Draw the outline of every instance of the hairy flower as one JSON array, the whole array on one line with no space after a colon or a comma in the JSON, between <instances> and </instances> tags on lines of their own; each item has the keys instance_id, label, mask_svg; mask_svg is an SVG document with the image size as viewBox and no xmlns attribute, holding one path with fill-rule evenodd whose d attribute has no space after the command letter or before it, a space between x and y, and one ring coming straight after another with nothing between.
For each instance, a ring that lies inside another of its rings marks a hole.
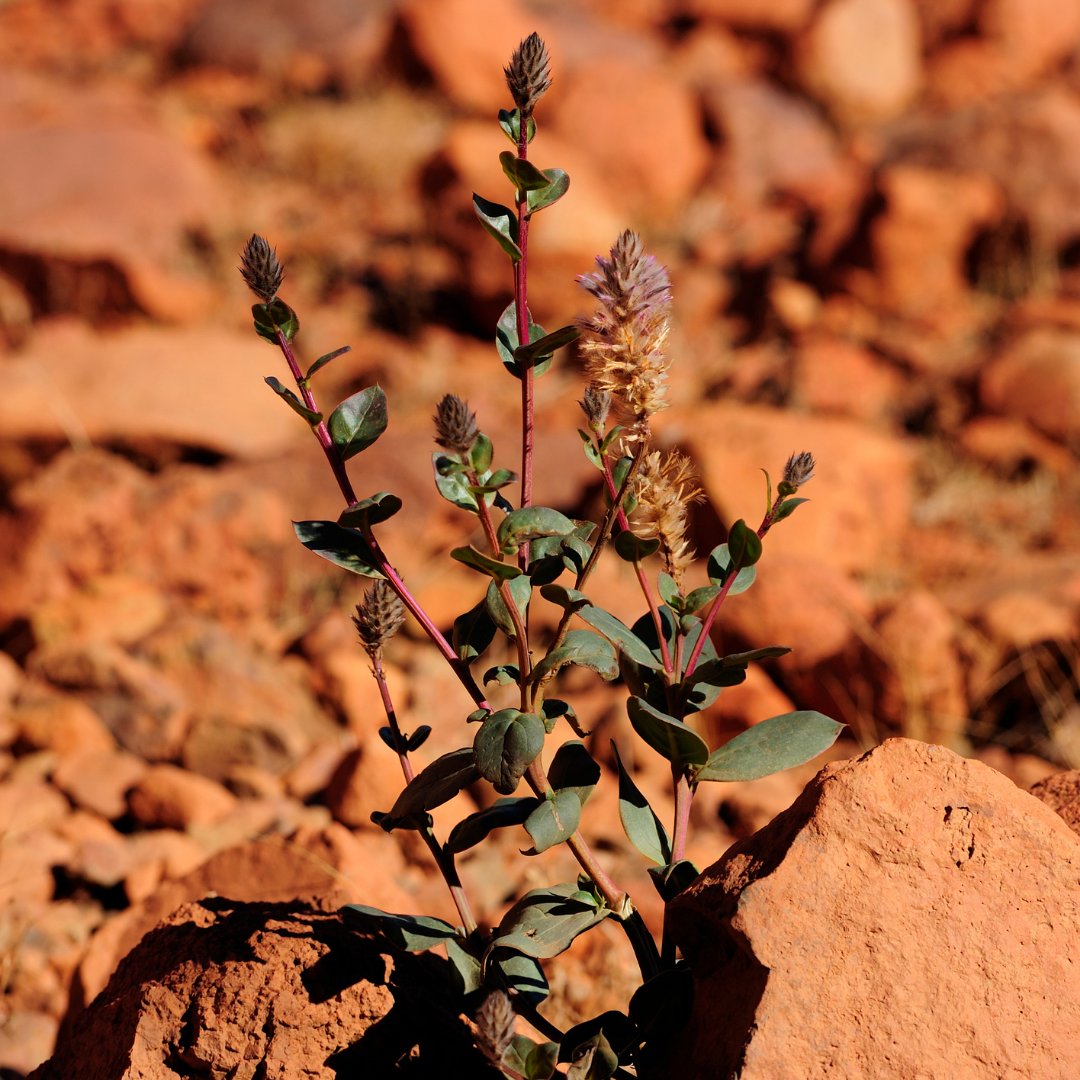
<instances>
[{"instance_id":1,"label":"hairy flower","mask_svg":"<svg viewBox=\"0 0 1080 1080\"><path fill-rule=\"evenodd\" d=\"M405 609L401 600L385 580L376 580L366 593L361 603L357 606L353 620L364 648L373 659L380 657L385 644L399 631L405 620Z\"/></svg>"},{"instance_id":2,"label":"hairy flower","mask_svg":"<svg viewBox=\"0 0 1080 1080\"><path fill-rule=\"evenodd\" d=\"M787 494L792 493L813 478L816 463L811 453L807 451L791 454L785 466L782 482L790 488Z\"/></svg>"},{"instance_id":3,"label":"hairy flower","mask_svg":"<svg viewBox=\"0 0 1080 1080\"><path fill-rule=\"evenodd\" d=\"M690 459L676 450L664 453L655 450L644 454L633 481L633 493L639 502L633 516L633 532L642 539L659 539L665 569L681 587L683 572L693 560L695 552L687 537L689 505L702 499Z\"/></svg>"},{"instance_id":4,"label":"hairy flower","mask_svg":"<svg viewBox=\"0 0 1080 1080\"><path fill-rule=\"evenodd\" d=\"M544 42L537 33L533 32L519 44L504 72L510 92L523 117L528 118L539 99L551 85L549 53Z\"/></svg>"},{"instance_id":5,"label":"hairy flower","mask_svg":"<svg viewBox=\"0 0 1080 1080\"><path fill-rule=\"evenodd\" d=\"M475 413L470 410L467 403L457 395L447 394L439 402L433 418L436 431L435 440L438 445L452 451L464 454L468 452L477 438L478 432Z\"/></svg>"},{"instance_id":6,"label":"hairy flower","mask_svg":"<svg viewBox=\"0 0 1080 1080\"><path fill-rule=\"evenodd\" d=\"M505 1052L509 1047L513 1038L516 1017L508 995L499 989L491 993L480 1006L476 1014L477 1038L478 1047L492 1064L499 1066Z\"/></svg>"},{"instance_id":7,"label":"hairy flower","mask_svg":"<svg viewBox=\"0 0 1080 1080\"><path fill-rule=\"evenodd\" d=\"M276 253L265 238L254 233L245 246L242 256L240 271L249 288L267 304L272 304L283 281L284 269L278 260Z\"/></svg>"},{"instance_id":8,"label":"hairy flower","mask_svg":"<svg viewBox=\"0 0 1080 1080\"><path fill-rule=\"evenodd\" d=\"M664 351L669 325L671 298L670 282L666 268L644 250L640 238L628 229L612 246L609 258L597 257L598 271L578 277L578 282L598 299L600 307L579 325L592 336L581 343L588 378L600 389L609 392L636 426L627 439L644 438L650 416L666 407L665 393L669 360Z\"/></svg>"}]
</instances>

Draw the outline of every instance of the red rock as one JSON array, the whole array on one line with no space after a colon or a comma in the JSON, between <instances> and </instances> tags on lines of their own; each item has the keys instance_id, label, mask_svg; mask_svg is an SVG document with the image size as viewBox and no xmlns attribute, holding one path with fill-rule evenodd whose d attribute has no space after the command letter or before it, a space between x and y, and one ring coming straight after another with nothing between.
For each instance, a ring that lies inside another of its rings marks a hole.
<instances>
[{"instance_id":1,"label":"red rock","mask_svg":"<svg viewBox=\"0 0 1080 1080\"><path fill-rule=\"evenodd\" d=\"M917 16L908 0L830 0L821 6L808 31L799 39L797 53L798 67L803 86L829 109L839 121L854 125L882 122L898 115L912 102L921 84L921 48Z\"/></svg>"},{"instance_id":2,"label":"red rock","mask_svg":"<svg viewBox=\"0 0 1080 1080\"><path fill-rule=\"evenodd\" d=\"M91 750L69 755L60 762L52 778L54 784L77 806L96 813L108 820L119 818L127 809L126 793L145 773L148 764L141 758L117 747L103 750Z\"/></svg>"},{"instance_id":3,"label":"red rock","mask_svg":"<svg viewBox=\"0 0 1080 1080\"><path fill-rule=\"evenodd\" d=\"M63 643L102 641L130 645L160 626L168 614L168 605L164 596L145 581L121 574L94 577L81 589L61 599L47 601L35 609L31 619L31 626L36 643L46 647Z\"/></svg>"},{"instance_id":4,"label":"red rock","mask_svg":"<svg viewBox=\"0 0 1080 1080\"><path fill-rule=\"evenodd\" d=\"M23 680L22 670L14 659L4 652L0 652L0 710L6 710L19 693ZM11 728L11 736L14 737L14 732ZM11 741L8 740L4 745L8 745Z\"/></svg>"},{"instance_id":5,"label":"red rock","mask_svg":"<svg viewBox=\"0 0 1080 1080\"><path fill-rule=\"evenodd\" d=\"M805 100L781 90L763 78L732 81L706 87L704 100L708 116L724 138L718 167L720 189L733 205L729 212L737 222L747 215L764 213L791 201L806 208L814 217L814 232L810 244L814 261L825 261L852 232L860 213L867 186L863 168L842 153L835 136L817 109Z\"/></svg>"},{"instance_id":6,"label":"red rock","mask_svg":"<svg viewBox=\"0 0 1080 1080\"><path fill-rule=\"evenodd\" d=\"M372 1075L390 1075L401 1057L417 1062L421 1072L480 1076L486 1066L453 1002L449 984L425 958L396 953L358 934L341 915L303 904L242 903L216 898L186 905L167 918L122 964L101 997L62 1038L53 1059L34 1074L37 1080L63 1080L76 1075L117 1076L161 1076L177 1062L194 1063L209 1075L253 1075L256 1069L269 1080L305 1075L322 1080L339 1075L344 1062L361 1060ZM398 1027L393 1035L382 1021L393 1008L398 1016L424 1019ZM102 1038L104 1030L128 1032L130 1038ZM377 1025L379 1030L366 1047L363 1036Z\"/></svg>"},{"instance_id":7,"label":"red rock","mask_svg":"<svg viewBox=\"0 0 1080 1080\"><path fill-rule=\"evenodd\" d=\"M40 686L32 688L15 706L11 715L17 727L18 739L24 748L35 750L53 750L61 759L90 753L106 753L115 749L115 741L107 726L89 706L77 698L52 692Z\"/></svg>"},{"instance_id":8,"label":"red rock","mask_svg":"<svg viewBox=\"0 0 1080 1080\"><path fill-rule=\"evenodd\" d=\"M325 802L337 820L349 827L372 827L371 816L373 811L388 812L406 784L395 754L377 738L369 738L364 745L349 752L345 757L334 774L325 793ZM414 767L419 771L420 766L414 761Z\"/></svg>"},{"instance_id":9,"label":"red rock","mask_svg":"<svg viewBox=\"0 0 1080 1080\"><path fill-rule=\"evenodd\" d=\"M1040 435L1023 422L1003 417L981 415L972 418L964 425L959 437L964 451L996 472L1008 476L1022 475L1033 464L1062 478L1074 468L1072 455L1063 447Z\"/></svg>"},{"instance_id":10,"label":"red rock","mask_svg":"<svg viewBox=\"0 0 1080 1080\"><path fill-rule=\"evenodd\" d=\"M9 391L0 402L0 424L13 438L96 443L126 442L204 447L231 456L259 456L278 452L306 432L263 382L263 376L275 369L274 359L254 333L200 327L191 330L137 327L103 335L64 320L37 331L24 350L6 364ZM122 396L114 392L118 385L125 387ZM206 394L208 384L216 391Z\"/></svg>"},{"instance_id":11,"label":"red rock","mask_svg":"<svg viewBox=\"0 0 1080 1080\"><path fill-rule=\"evenodd\" d=\"M96 997L119 962L151 929L182 905L201 897L215 894L240 901L275 903L298 899L313 900L333 906L356 901L398 912L412 910L410 896L396 881L406 873L399 851L385 835L354 836L340 826L332 825L323 830L300 830L291 838L276 836L247 842L234 849L221 852L179 880L166 882L137 904L109 920L94 937L77 971L73 993L73 1013Z\"/></svg>"},{"instance_id":12,"label":"red rock","mask_svg":"<svg viewBox=\"0 0 1080 1080\"><path fill-rule=\"evenodd\" d=\"M1038 798L1063 818L1073 831L1080 835L1080 770L1072 770L1066 772L1058 773L1038 782L1030 788L1030 793Z\"/></svg>"},{"instance_id":13,"label":"red rock","mask_svg":"<svg viewBox=\"0 0 1080 1080\"><path fill-rule=\"evenodd\" d=\"M743 29L757 31L775 31L790 34L800 30L807 22L815 7L815 0L777 0L773 3L766 0L687 0L683 6L687 13L706 18L714 18L726 24Z\"/></svg>"},{"instance_id":14,"label":"red rock","mask_svg":"<svg viewBox=\"0 0 1080 1080\"><path fill-rule=\"evenodd\" d=\"M887 672L877 710L907 737L944 745L958 752L963 752L969 710L966 692L964 671L957 651L956 632L952 616L935 595L924 590L904 593L877 626L880 653Z\"/></svg>"},{"instance_id":15,"label":"red rock","mask_svg":"<svg viewBox=\"0 0 1080 1080\"><path fill-rule=\"evenodd\" d=\"M994 645L1002 652L1027 649L1044 642L1070 642L1075 638L1075 614L1066 606L1049 597L1018 591L1010 591L990 600L983 611L981 619Z\"/></svg>"},{"instance_id":16,"label":"red rock","mask_svg":"<svg viewBox=\"0 0 1080 1080\"><path fill-rule=\"evenodd\" d=\"M985 406L993 411L1028 422L1051 438L1067 443L1080 435L1080 334L1045 327L1029 330L1014 340L984 369L979 393Z\"/></svg>"},{"instance_id":17,"label":"red rock","mask_svg":"<svg viewBox=\"0 0 1080 1080\"><path fill-rule=\"evenodd\" d=\"M87 91L47 99L39 84L9 74L0 134L0 153L10 164L0 179L0 201L9 211L0 224L0 242L6 250L40 261L47 279L59 263L68 265L67 282L78 282L80 268L97 267L95 279L83 275L83 288L93 299L68 296L68 305L99 308L101 293L129 290L137 305L160 317L186 319L209 301L211 295L183 275L189 231L207 228L220 195L207 163L152 115L147 98L113 92ZM113 271L102 274L102 262Z\"/></svg>"},{"instance_id":18,"label":"red rock","mask_svg":"<svg viewBox=\"0 0 1080 1080\"><path fill-rule=\"evenodd\" d=\"M657 64L642 63L641 57L608 53L568 72L558 83L545 110L553 129L569 143L586 148L593 167L604 179L619 175L620 183L608 187L618 193L617 202L636 214L664 217L679 208L701 183L710 157L696 101L682 82ZM538 137L537 154L543 149Z\"/></svg>"},{"instance_id":19,"label":"red rock","mask_svg":"<svg viewBox=\"0 0 1080 1080\"><path fill-rule=\"evenodd\" d=\"M999 221L1005 208L1001 190L992 179L979 175L953 173L907 165L896 165L883 172L879 182L887 208L872 226L871 239L881 291L881 301L888 309L909 318L920 318L963 301L968 291L965 257L977 233Z\"/></svg>"},{"instance_id":20,"label":"red rock","mask_svg":"<svg viewBox=\"0 0 1080 1080\"><path fill-rule=\"evenodd\" d=\"M745 682L723 689L716 702L701 714L696 724L710 746L714 748L719 746L728 738L745 730L761 720L792 711L796 707L757 664L750 664L747 669Z\"/></svg>"},{"instance_id":21,"label":"red rock","mask_svg":"<svg viewBox=\"0 0 1080 1080\"><path fill-rule=\"evenodd\" d=\"M919 18L924 43L929 47L937 46L944 38L952 37L972 24L980 4L979 0L912 0Z\"/></svg>"},{"instance_id":22,"label":"red rock","mask_svg":"<svg viewBox=\"0 0 1080 1080\"><path fill-rule=\"evenodd\" d=\"M36 1011L22 1010L8 1013L0 1030L0 1067L18 1075L26 1075L43 1063L53 1051L59 1026L59 1019Z\"/></svg>"},{"instance_id":23,"label":"red rock","mask_svg":"<svg viewBox=\"0 0 1080 1080\"><path fill-rule=\"evenodd\" d=\"M100 643L34 652L31 661L33 670L59 686L80 692L103 718L116 740L123 748L150 760L165 760L176 756L190 720L188 701L175 680L165 676L146 661L130 655L115 645Z\"/></svg>"},{"instance_id":24,"label":"red rock","mask_svg":"<svg viewBox=\"0 0 1080 1080\"><path fill-rule=\"evenodd\" d=\"M770 555L786 554L819 560L843 571L863 572L896 556L898 542L908 527L911 502L911 453L904 443L853 421L809 417L760 406L703 403L685 430L678 428L666 413L655 426L685 442L699 468L706 494L722 520L730 524L740 517L756 528L764 512L765 489L761 469L768 470L776 484L790 453L811 450L817 462L816 476L799 494L812 500L768 534L764 542L763 577Z\"/></svg>"},{"instance_id":25,"label":"red rock","mask_svg":"<svg viewBox=\"0 0 1080 1080\"><path fill-rule=\"evenodd\" d=\"M442 92L457 105L492 114L501 107L510 108L512 103L503 72L517 44L535 30L547 37L543 23L518 0L513 0L493 6L482 0L409 0L401 5L400 19L412 49L431 74ZM545 99L537 111L540 124L548 103Z\"/></svg>"},{"instance_id":26,"label":"red rock","mask_svg":"<svg viewBox=\"0 0 1080 1080\"><path fill-rule=\"evenodd\" d=\"M758 578L751 590L726 602L717 623L722 629L730 627L740 639L755 648L781 644L792 649L792 654L783 660L784 666L799 671L807 671L848 651L855 641L855 626L869 616L869 601L861 588L828 563L777 552L765 555L759 566Z\"/></svg>"},{"instance_id":27,"label":"red rock","mask_svg":"<svg viewBox=\"0 0 1080 1080\"><path fill-rule=\"evenodd\" d=\"M135 819L145 826L187 829L194 825L212 824L224 818L236 804L236 798L219 784L210 779L167 764L161 764L150 767L128 794L129 810Z\"/></svg>"},{"instance_id":28,"label":"red rock","mask_svg":"<svg viewBox=\"0 0 1080 1080\"><path fill-rule=\"evenodd\" d=\"M903 377L897 369L863 346L844 340L814 336L797 344L792 375L792 387L795 403L816 414L836 414L867 422L881 422L895 411L903 386Z\"/></svg>"},{"instance_id":29,"label":"red rock","mask_svg":"<svg viewBox=\"0 0 1080 1080\"><path fill-rule=\"evenodd\" d=\"M1069 57L1080 43L1080 9L1075 5L1058 3L1053 0L986 0L978 12L979 26L983 36L998 45L1003 65L1010 70L1014 86L1040 76Z\"/></svg>"},{"instance_id":30,"label":"red rock","mask_svg":"<svg viewBox=\"0 0 1080 1080\"><path fill-rule=\"evenodd\" d=\"M1080 920L1074 900L1080 850L1076 837L1052 811L996 773L939 747L893 739L855 761L827 766L793 806L756 835L735 845L669 908L669 928L695 972L695 1012L672 1049L673 1076L704 1077L738 1071L745 1080L779 1077L871 1076L888 1080L920 1076L1035 1076L1065 1080L1075 1072L1075 1048L1080 1040Z\"/></svg>"}]
</instances>

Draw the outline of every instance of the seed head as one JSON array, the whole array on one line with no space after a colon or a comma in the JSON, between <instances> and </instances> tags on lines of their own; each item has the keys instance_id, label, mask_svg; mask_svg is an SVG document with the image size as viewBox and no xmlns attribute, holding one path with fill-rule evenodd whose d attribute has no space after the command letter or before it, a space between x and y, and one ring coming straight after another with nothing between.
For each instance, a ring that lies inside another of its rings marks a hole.
<instances>
[{"instance_id":1,"label":"seed head","mask_svg":"<svg viewBox=\"0 0 1080 1080\"><path fill-rule=\"evenodd\" d=\"M516 1017L508 995L504 991L496 990L487 997L478 1009L476 1021L479 1048L493 1065L499 1066L505 1052L509 1047L513 1038Z\"/></svg>"},{"instance_id":2,"label":"seed head","mask_svg":"<svg viewBox=\"0 0 1080 1080\"><path fill-rule=\"evenodd\" d=\"M813 477L816 462L811 453L807 451L791 454L785 466L782 483L791 489L783 494L792 494Z\"/></svg>"},{"instance_id":3,"label":"seed head","mask_svg":"<svg viewBox=\"0 0 1080 1080\"><path fill-rule=\"evenodd\" d=\"M530 116L539 99L551 85L550 68L550 58L544 42L535 31L520 43L504 72L510 92L524 119Z\"/></svg>"},{"instance_id":4,"label":"seed head","mask_svg":"<svg viewBox=\"0 0 1080 1080\"><path fill-rule=\"evenodd\" d=\"M464 454L468 452L477 438L478 432L475 414L470 410L466 402L455 395L447 394L440 400L433 418L436 431L435 442L446 449Z\"/></svg>"},{"instance_id":5,"label":"seed head","mask_svg":"<svg viewBox=\"0 0 1080 1080\"><path fill-rule=\"evenodd\" d=\"M284 269L278 260L275 249L271 248L267 240L257 234L253 234L245 246L242 256L240 271L249 288L268 305L274 301L281 286L284 275Z\"/></svg>"},{"instance_id":6,"label":"seed head","mask_svg":"<svg viewBox=\"0 0 1080 1080\"><path fill-rule=\"evenodd\" d=\"M405 619L405 609L401 600L385 580L377 580L367 591L361 603L357 606L353 620L364 648L373 659L381 657L384 646L400 629Z\"/></svg>"},{"instance_id":7,"label":"seed head","mask_svg":"<svg viewBox=\"0 0 1080 1080\"><path fill-rule=\"evenodd\" d=\"M600 302L597 311L579 325L593 336L581 342L588 377L600 389L609 392L636 426L627 436L628 441L646 437L649 417L665 407L666 379L670 361L663 350L669 330L671 297L670 282L666 268L645 251L639 237L628 229L612 246L609 258L597 257L598 271L578 277L578 282Z\"/></svg>"},{"instance_id":8,"label":"seed head","mask_svg":"<svg viewBox=\"0 0 1080 1080\"><path fill-rule=\"evenodd\" d=\"M704 495L698 486L690 459L677 451L663 452L653 450L644 455L633 481L633 489L638 502L634 515L633 527L635 534L644 539L658 538L665 569L681 587L682 574L694 559L694 550L686 535L688 527L688 507Z\"/></svg>"}]
</instances>

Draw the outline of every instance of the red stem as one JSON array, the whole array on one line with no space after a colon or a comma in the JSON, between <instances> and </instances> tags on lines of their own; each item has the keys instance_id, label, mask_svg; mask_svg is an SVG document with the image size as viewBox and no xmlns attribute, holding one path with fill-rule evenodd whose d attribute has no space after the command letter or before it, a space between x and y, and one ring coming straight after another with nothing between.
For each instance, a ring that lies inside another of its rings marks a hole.
<instances>
[{"instance_id":1,"label":"red stem","mask_svg":"<svg viewBox=\"0 0 1080 1080\"><path fill-rule=\"evenodd\" d=\"M529 314L527 300L529 214L527 192L519 189L516 199L518 222L518 245L522 257L514 264L514 293L517 336L519 345L526 345L530 343ZM531 360L521 372L522 428L521 507L532 506L533 490L534 422L533 366ZM529 116L522 114L520 120L520 130L517 146L518 160L527 161ZM524 557L527 561L527 549L523 547Z\"/></svg>"}]
</instances>

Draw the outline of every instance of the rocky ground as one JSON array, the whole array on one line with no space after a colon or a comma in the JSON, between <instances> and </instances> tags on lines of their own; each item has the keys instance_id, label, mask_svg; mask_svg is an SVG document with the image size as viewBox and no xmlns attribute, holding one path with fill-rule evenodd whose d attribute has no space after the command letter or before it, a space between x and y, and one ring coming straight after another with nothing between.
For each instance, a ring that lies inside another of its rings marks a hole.
<instances>
[{"instance_id":1,"label":"rocky ground","mask_svg":"<svg viewBox=\"0 0 1080 1080\"><path fill-rule=\"evenodd\" d=\"M33 1070L135 942L177 908L216 893L252 903L358 901L451 916L421 846L399 848L369 823L399 792L393 759L378 740L380 701L347 617L361 590L295 544L289 519L337 516L337 490L309 434L262 383L281 359L252 333L237 257L252 230L268 235L289 267L283 295L300 313L305 356L352 344L315 387L325 404L378 380L390 396L391 428L353 469L361 496L392 488L406 509L383 527L384 547L441 626L479 598L474 576L436 556L468 538L468 522L432 494L430 411L447 390L467 397L509 468L517 457L516 389L491 348L494 321L510 296L507 266L471 215L470 192L506 199L495 111L510 104L500 71L520 38L537 28L553 52L555 84L539 108L534 160L571 173L569 196L537 218L530 244L532 312L551 329L589 308L574 279L630 225L671 269L675 296L673 407L659 418L658 439L691 455L710 500L693 518L697 550L707 553L736 518L760 515L764 467L776 474L791 450L812 449L819 463L807 506L769 538L758 585L728 612L720 633L727 649L784 643L794 651L726 693L701 721L712 744L758 719L798 707L819 709L850 725L839 758L899 733L979 757L1023 787L1080 763L1077 626L1080 609L1080 8L1054 0L496 0L156 0L13 0L0 6L0 906L0 1070L14 1078ZM566 355L539 384L539 501L583 515L598 493L577 439L580 367ZM389 653L390 682L407 725L432 724L429 757L463 744L469 703L411 625ZM702 793L690 855L703 867L788 806L817 767ZM553 975L556 1023L624 1003L629 977L606 925L564 958ZM510 837L462 862L482 916L495 919L517 887L571 874L559 850L524 865ZM629 729L611 689L577 675L569 687L601 760ZM622 856L613 792L602 784L585 827L655 918L642 868ZM628 585L613 572L596 576L595 597L636 618ZM635 759L640 785L665 806L664 768L644 750ZM454 805L435 815L443 828L469 809Z\"/></svg>"}]
</instances>

